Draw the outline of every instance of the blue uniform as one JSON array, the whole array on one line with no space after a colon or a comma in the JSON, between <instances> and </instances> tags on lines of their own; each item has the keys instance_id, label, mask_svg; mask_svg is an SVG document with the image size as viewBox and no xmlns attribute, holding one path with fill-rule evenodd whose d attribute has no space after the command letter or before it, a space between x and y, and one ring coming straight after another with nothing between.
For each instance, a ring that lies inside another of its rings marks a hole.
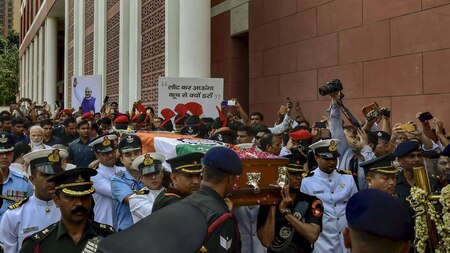
<instances>
[{"instance_id":1,"label":"blue uniform","mask_svg":"<svg viewBox=\"0 0 450 253\"><path fill-rule=\"evenodd\" d=\"M336 170L329 174L325 173L318 168L302 180L301 187L301 192L314 196L322 201L324 209L324 213L322 221L323 227L318 239L315 243L313 252L318 253L330 252L337 253L349 252L345 247L343 239L342 231L347 225L345 213L347 201L349 200L351 196L357 192L357 189L353 177Z\"/></svg>"},{"instance_id":2,"label":"blue uniform","mask_svg":"<svg viewBox=\"0 0 450 253\"><path fill-rule=\"evenodd\" d=\"M133 178L133 177L129 172L125 170L118 173L112 177L111 182L111 189L113 200L114 207L117 218L118 226L118 231L124 230L130 226L134 224L133 221L129 205L123 203L124 198L129 195L134 193L134 190L138 190L144 187L144 183Z\"/></svg>"},{"instance_id":3,"label":"blue uniform","mask_svg":"<svg viewBox=\"0 0 450 253\"><path fill-rule=\"evenodd\" d=\"M33 195L33 189L31 184L25 175L17 172L10 169L7 177L3 184L2 196L6 197L7 199L3 199L3 204L0 209L0 220L2 219L3 215L9 206L20 200L24 199ZM13 201L8 199L14 199Z\"/></svg>"}]
</instances>

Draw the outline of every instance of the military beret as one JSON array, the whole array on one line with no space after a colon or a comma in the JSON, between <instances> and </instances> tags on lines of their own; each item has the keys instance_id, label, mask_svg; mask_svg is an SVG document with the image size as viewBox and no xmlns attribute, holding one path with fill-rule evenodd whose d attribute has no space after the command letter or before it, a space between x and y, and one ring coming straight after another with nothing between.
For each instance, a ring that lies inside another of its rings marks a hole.
<instances>
[{"instance_id":1,"label":"military beret","mask_svg":"<svg viewBox=\"0 0 450 253\"><path fill-rule=\"evenodd\" d=\"M348 224L350 228L362 231L367 233L397 241L405 241L414 239L414 231L413 224L408 211L398 199L387 193L374 189L365 189L353 195L349 200L346 207L346 216Z\"/></svg>"},{"instance_id":2,"label":"military beret","mask_svg":"<svg viewBox=\"0 0 450 253\"><path fill-rule=\"evenodd\" d=\"M199 126L191 125L187 126L184 126L180 131L181 134L184 135L197 136L199 134L200 130Z\"/></svg>"},{"instance_id":3,"label":"military beret","mask_svg":"<svg viewBox=\"0 0 450 253\"><path fill-rule=\"evenodd\" d=\"M225 147L214 147L209 150L205 155L203 159L203 163L206 167L206 169L210 169L217 170L231 174L237 175L241 174L243 170L241 161L237 153L232 150Z\"/></svg>"},{"instance_id":4,"label":"military beret","mask_svg":"<svg viewBox=\"0 0 450 253\"><path fill-rule=\"evenodd\" d=\"M42 173L47 174L55 174L59 173L63 171L61 164L61 160L63 159L60 154L60 149L44 149L40 150L34 151L24 155L23 159L30 164L30 167L32 171L36 170Z\"/></svg>"},{"instance_id":5,"label":"military beret","mask_svg":"<svg viewBox=\"0 0 450 253\"><path fill-rule=\"evenodd\" d=\"M388 133L384 131L376 131L375 134L377 135L378 139L385 140L385 141L389 141L391 139L391 135Z\"/></svg>"},{"instance_id":6,"label":"military beret","mask_svg":"<svg viewBox=\"0 0 450 253\"><path fill-rule=\"evenodd\" d=\"M360 165L364 170L364 171L367 176L367 173L372 171L375 172L383 173L388 174L395 174L399 172L399 171L392 162L395 160L395 156L392 154L387 154L382 156L381 156L362 163Z\"/></svg>"},{"instance_id":7,"label":"military beret","mask_svg":"<svg viewBox=\"0 0 450 253\"><path fill-rule=\"evenodd\" d=\"M134 134L128 134L121 138L118 147L120 153L125 153L137 150L140 150L142 147L142 142L139 136L138 136Z\"/></svg>"},{"instance_id":8,"label":"military beret","mask_svg":"<svg viewBox=\"0 0 450 253\"><path fill-rule=\"evenodd\" d=\"M23 142L19 142L14 145L14 157L16 158L24 155L30 152L31 150L31 146Z\"/></svg>"},{"instance_id":9,"label":"military beret","mask_svg":"<svg viewBox=\"0 0 450 253\"><path fill-rule=\"evenodd\" d=\"M2 153L9 152L14 150L14 142L12 138L11 134L10 134L6 132L0 132L0 153Z\"/></svg>"},{"instance_id":10,"label":"military beret","mask_svg":"<svg viewBox=\"0 0 450 253\"><path fill-rule=\"evenodd\" d=\"M163 252L167 253L198 252L202 246L207 232L207 223L204 214L196 207L190 204L179 201L166 207L161 211L157 211L146 217L134 225L119 233L113 234L106 237L100 242L98 252L104 253L141 252Z\"/></svg>"},{"instance_id":11,"label":"military beret","mask_svg":"<svg viewBox=\"0 0 450 253\"><path fill-rule=\"evenodd\" d=\"M185 121L188 116L189 115L184 114L186 115L183 115L177 114L175 117L174 121L175 125L184 125Z\"/></svg>"},{"instance_id":12,"label":"military beret","mask_svg":"<svg viewBox=\"0 0 450 253\"><path fill-rule=\"evenodd\" d=\"M103 134L105 135L101 135L96 138L89 143L89 146L94 148L96 152L101 153L105 153L110 152L116 149L116 145L114 144L114 140L118 139L116 138L118 137L114 134Z\"/></svg>"},{"instance_id":13,"label":"military beret","mask_svg":"<svg viewBox=\"0 0 450 253\"><path fill-rule=\"evenodd\" d=\"M114 120L114 123L128 123L129 121L128 117L126 115L122 115L118 117Z\"/></svg>"},{"instance_id":14,"label":"military beret","mask_svg":"<svg viewBox=\"0 0 450 253\"><path fill-rule=\"evenodd\" d=\"M302 173L306 172L306 171L303 166L307 161L307 158L304 156L300 154L290 154L283 157L290 159L289 160L289 164L286 166L289 173Z\"/></svg>"},{"instance_id":15,"label":"military beret","mask_svg":"<svg viewBox=\"0 0 450 253\"><path fill-rule=\"evenodd\" d=\"M59 115L63 114L63 113L68 115L71 116L72 116L72 110L70 109L64 109L60 111Z\"/></svg>"},{"instance_id":16,"label":"military beret","mask_svg":"<svg viewBox=\"0 0 450 253\"><path fill-rule=\"evenodd\" d=\"M309 131L305 130L299 130L294 132L293 132L289 134L290 137L293 141L297 141L309 139L313 137L313 136Z\"/></svg>"},{"instance_id":17,"label":"military beret","mask_svg":"<svg viewBox=\"0 0 450 253\"><path fill-rule=\"evenodd\" d=\"M447 145L443 151L442 151L440 155L442 156L446 156L449 157L450 155L450 145Z\"/></svg>"},{"instance_id":18,"label":"military beret","mask_svg":"<svg viewBox=\"0 0 450 253\"><path fill-rule=\"evenodd\" d=\"M394 152L394 156L397 157L402 157L414 151L419 150L421 151L420 143L416 141L404 141L398 145Z\"/></svg>"},{"instance_id":19,"label":"military beret","mask_svg":"<svg viewBox=\"0 0 450 253\"><path fill-rule=\"evenodd\" d=\"M165 158L163 155L156 153L149 153L139 156L132 162L131 167L136 170L140 172L141 175L162 171L163 169L162 164L165 160Z\"/></svg>"},{"instance_id":20,"label":"military beret","mask_svg":"<svg viewBox=\"0 0 450 253\"><path fill-rule=\"evenodd\" d=\"M76 169L67 170L57 174L46 180L49 182L55 182L55 190L60 190L64 193L71 196L82 196L89 195L95 192L93 185L93 183L90 179L91 176L95 176L98 172L96 170L89 168L74 168Z\"/></svg>"},{"instance_id":21,"label":"military beret","mask_svg":"<svg viewBox=\"0 0 450 253\"><path fill-rule=\"evenodd\" d=\"M172 171L172 172L195 173L193 174L201 173L202 169L201 159L204 157L204 154L200 152L192 152L194 153L190 153L183 155L174 157L165 161L169 164L170 164Z\"/></svg>"},{"instance_id":22,"label":"military beret","mask_svg":"<svg viewBox=\"0 0 450 253\"><path fill-rule=\"evenodd\" d=\"M80 117L84 120L87 119L94 119L94 115L90 112L87 112L85 113Z\"/></svg>"},{"instance_id":23,"label":"military beret","mask_svg":"<svg viewBox=\"0 0 450 253\"><path fill-rule=\"evenodd\" d=\"M337 145L341 144L340 143L340 140L336 139L328 139L324 140L321 140L310 145L308 148L312 150L314 154L325 158L336 158L340 156L340 155L337 150Z\"/></svg>"}]
</instances>

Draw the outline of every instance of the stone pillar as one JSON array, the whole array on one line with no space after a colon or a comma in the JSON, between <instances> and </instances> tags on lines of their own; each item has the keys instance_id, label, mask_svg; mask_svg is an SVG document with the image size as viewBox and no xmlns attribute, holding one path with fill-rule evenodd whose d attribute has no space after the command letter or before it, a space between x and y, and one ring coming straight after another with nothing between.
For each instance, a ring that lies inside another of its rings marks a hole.
<instances>
[{"instance_id":1,"label":"stone pillar","mask_svg":"<svg viewBox=\"0 0 450 253\"><path fill-rule=\"evenodd\" d=\"M44 81L45 79L44 88L44 100L51 105L54 110L53 105L57 97L57 42L57 19L52 17L47 17L45 23L45 54L44 58L45 74Z\"/></svg>"},{"instance_id":2,"label":"stone pillar","mask_svg":"<svg viewBox=\"0 0 450 253\"><path fill-rule=\"evenodd\" d=\"M210 77L210 68L211 62L210 43L211 7L210 1L200 0L180 0L179 41L179 77Z\"/></svg>"}]
</instances>

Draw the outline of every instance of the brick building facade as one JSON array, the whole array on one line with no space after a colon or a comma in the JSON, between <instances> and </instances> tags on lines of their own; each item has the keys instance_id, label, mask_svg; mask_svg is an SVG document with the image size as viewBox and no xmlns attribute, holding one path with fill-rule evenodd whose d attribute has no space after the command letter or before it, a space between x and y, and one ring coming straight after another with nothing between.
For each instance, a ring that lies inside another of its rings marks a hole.
<instances>
[{"instance_id":1,"label":"brick building facade","mask_svg":"<svg viewBox=\"0 0 450 253\"><path fill-rule=\"evenodd\" d=\"M286 102L286 97L300 102L306 117L311 121L320 119L328 106L329 99L318 94L318 87L335 78L340 78L344 85L345 103L358 118L362 117L360 109L373 101L393 109L393 123L414 119L416 111L424 110L429 111L449 125L448 102L450 95L450 86L446 82L449 78L450 70L446 63L450 57L450 4L445 0L285 0L188 0L179 1L149 0L88 0L84 1L66 0L27 1L23 5L21 44L21 95L35 97L41 102L55 96L65 99L70 107L70 84L72 76L96 74L103 75L103 92L119 104L121 110L128 110L133 102L142 99L145 104L156 106L158 97L157 82L159 76L188 76L180 62L186 62L186 26L190 20L186 8L189 4L206 5L207 9L195 14L206 16L211 28L207 44L199 38L199 44L204 45L205 58L191 59L192 66L201 62L208 70L192 76L224 78L224 98L237 98L248 111L262 111L266 116L268 125L274 120L279 106ZM58 66L39 64L53 55L46 52L49 38L58 40L60 46L54 59ZM46 19L54 17L57 21L57 35L52 37L37 35L46 33ZM57 87L54 96L45 91L49 87ZM49 67L57 69L48 74ZM62 96L61 82L65 88Z\"/></svg>"}]
</instances>

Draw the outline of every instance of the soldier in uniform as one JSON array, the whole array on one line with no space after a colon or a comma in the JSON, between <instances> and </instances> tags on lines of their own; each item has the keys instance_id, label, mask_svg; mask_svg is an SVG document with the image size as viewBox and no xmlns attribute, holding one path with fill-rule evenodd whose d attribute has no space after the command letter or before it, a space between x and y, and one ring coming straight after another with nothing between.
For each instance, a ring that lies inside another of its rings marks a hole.
<instances>
[{"instance_id":1,"label":"soldier in uniform","mask_svg":"<svg viewBox=\"0 0 450 253\"><path fill-rule=\"evenodd\" d=\"M387 154L382 156L368 161L360 164L360 166L364 169L369 189L377 189L388 193L394 196L396 187L396 176L399 171L392 162L396 159L393 154Z\"/></svg>"},{"instance_id":2,"label":"soldier in uniform","mask_svg":"<svg viewBox=\"0 0 450 253\"><path fill-rule=\"evenodd\" d=\"M136 135L132 135L130 134L121 139L118 147L120 155L120 159L125 168L124 170L117 173L111 180L111 188L114 206L117 217L118 225L118 231L121 231L134 224L130 211L129 198L134 192L144 187L144 185L140 178L138 171L134 170L131 165L134 160L142 154L142 140Z\"/></svg>"},{"instance_id":3,"label":"soldier in uniform","mask_svg":"<svg viewBox=\"0 0 450 253\"><path fill-rule=\"evenodd\" d=\"M290 163L287 167L289 185L285 185L281 192L282 199L279 205L265 206L260 207L258 218L258 235L261 241L267 248L268 253L280 252L289 253L303 253L312 251L312 246L319 236L322 226L323 207L321 201L317 198L299 191L302 179L306 174L306 170L302 167L306 161L301 154L293 154L286 156L290 159Z\"/></svg>"},{"instance_id":4,"label":"soldier in uniform","mask_svg":"<svg viewBox=\"0 0 450 253\"><path fill-rule=\"evenodd\" d=\"M113 134L107 134L105 135L99 136L89 144L94 150L99 163L97 170L98 174L92 178L96 192L93 196L95 204L94 207L94 220L101 223L107 224L114 227L117 227L117 216L114 207L111 188L111 178L117 173L124 170L124 167L116 167L116 152L117 148L114 142L117 138L117 136Z\"/></svg>"},{"instance_id":5,"label":"soldier in uniform","mask_svg":"<svg viewBox=\"0 0 450 253\"><path fill-rule=\"evenodd\" d=\"M325 140L321 140L308 147L313 151L315 159L318 164L318 168L311 172L302 180L301 187L301 192L314 196L321 200L323 204L324 212L322 222L322 231L318 239L315 243L313 252L319 253L328 252L339 253L348 252L344 245L342 233L341 232L347 224L345 213L345 207L348 200L351 196L357 192L357 189L352 175L340 170L336 169L337 163L337 159L340 155L337 150L337 146L341 142L337 139L329 139Z\"/></svg>"},{"instance_id":6,"label":"soldier in uniform","mask_svg":"<svg viewBox=\"0 0 450 253\"><path fill-rule=\"evenodd\" d=\"M346 207L346 216L348 224L343 233L346 247L350 249L352 253L407 253L414 236L413 223L408 214L408 210L403 206L401 202L390 194L374 189L367 189L357 193L350 198Z\"/></svg>"},{"instance_id":7,"label":"soldier in uniform","mask_svg":"<svg viewBox=\"0 0 450 253\"><path fill-rule=\"evenodd\" d=\"M103 238L115 232L113 228L107 225L88 220L89 212L91 208L92 202L91 194L95 192L93 184L89 177L96 175L98 171L87 168L77 168L62 172L48 179L48 182L55 182L55 193L53 198L61 213L61 220L34 234L25 239L20 253L36 253L43 252L47 253L58 252L70 253L95 252L99 241Z\"/></svg>"},{"instance_id":8,"label":"soldier in uniform","mask_svg":"<svg viewBox=\"0 0 450 253\"><path fill-rule=\"evenodd\" d=\"M232 150L224 147L213 147L205 155L203 159L203 180L199 190L181 201L189 203L199 208L205 215L208 225L208 233L204 242L204 246L208 252L220 253L223 252L241 252L241 246L240 235L237 222L223 198L232 191L236 181L236 176L242 174L242 164L240 159L236 153Z\"/></svg>"},{"instance_id":9,"label":"soldier in uniform","mask_svg":"<svg viewBox=\"0 0 450 253\"><path fill-rule=\"evenodd\" d=\"M157 153L148 153L140 156L135 159L132 164L133 169L139 172L140 177L145 186L141 189L132 194L129 198L129 208L135 223L152 213L153 204L157 196L165 189L163 186L164 170L162 165L166 158L162 155Z\"/></svg>"},{"instance_id":10,"label":"soldier in uniform","mask_svg":"<svg viewBox=\"0 0 450 253\"><path fill-rule=\"evenodd\" d=\"M31 174L29 178L35 187L35 191L34 195L18 202L16 204L9 206L9 210L5 212L4 217L0 223L0 240L4 245L5 252L10 253L17 253L21 247L23 241L26 237L43 229L49 225L54 223L60 220L61 215L52 198L55 191L54 183L47 182L47 179L55 174L62 172L61 161L58 149L45 149L32 152L24 155L23 159L30 164Z\"/></svg>"},{"instance_id":11,"label":"soldier in uniform","mask_svg":"<svg viewBox=\"0 0 450 253\"><path fill-rule=\"evenodd\" d=\"M7 207L11 205L32 195L33 195L33 190L32 186L27 177L23 174L10 169L10 166L13 160L14 154L14 143L12 137L9 133L4 132L0 132L0 220L2 219L4 212L9 208Z\"/></svg>"},{"instance_id":12,"label":"soldier in uniform","mask_svg":"<svg viewBox=\"0 0 450 253\"><path fill-rule=\"evenodd\" d=\"M201 160L205 154L198 152L194 152L180 156L179 156L166 160L167 163L171 165L172 172L170 176L172 182L169 187L158 195L153 205L153 212L166 206L176 202L196 191L199 189L201 181L201 175L202 169Z\"/></svg>"}]
</instances>

